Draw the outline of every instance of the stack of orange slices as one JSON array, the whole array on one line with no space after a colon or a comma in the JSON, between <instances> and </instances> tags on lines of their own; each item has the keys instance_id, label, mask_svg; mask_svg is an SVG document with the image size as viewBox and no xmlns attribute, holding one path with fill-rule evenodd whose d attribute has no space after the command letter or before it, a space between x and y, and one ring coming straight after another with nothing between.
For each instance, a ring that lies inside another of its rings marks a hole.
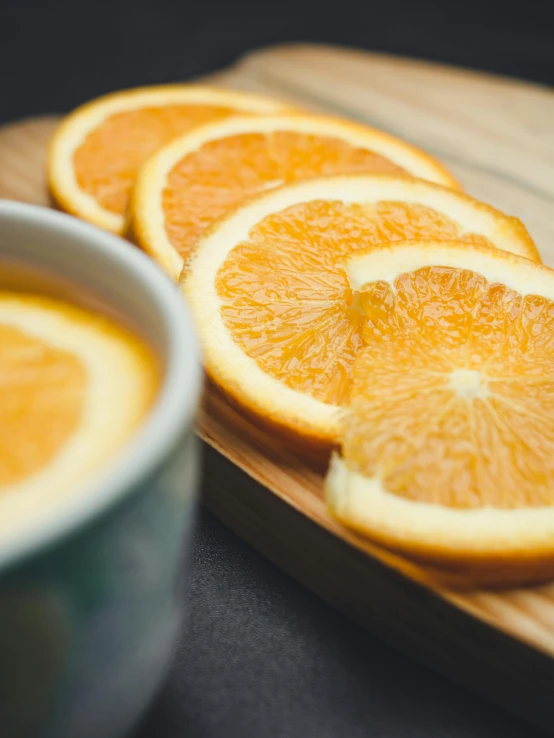
<instances>
[{"instance_id":1,"label":"stack of orange slices","mask_svg":"<svg viewBox=\"0 0 554 738\"><path fill-rule=\"evenodd\" d=\"M301 180L338 174L373 173L415 176L452 187L459 188L452 176L438 163L425 154L399 140L378 131L346 121L299 114L261 117L235 117L197 129L178 139L151 158L139 172L130 211L130 236L177 279L201 234L218 219L250 198L266 191Z\"/></svg>"},{"instance_id":2,"label":"stack of orange slices","mask_svg":"<svg viewBox=\"0 0 554 738\"><path fill-rule=\"evenodd\" d=\"M554 315L554 271L542 266L535 244L520 221L466 195L451 174L431 156L388 134L342 119L310 115L271 100L238 93L183 86L115 95L70 114L52 144L49 171L52 193L62 208L126 235L181 284L195 315L209 377L257 423L301 446L334 451L324 489L330 512L343 523L416 561L502 580L510 567L524 579L554 573Z\"/></svg>"},{"instance_id":3,"label":"stack of orange slices","mask_svg":"<svg viewBox=\"0 0 554 738\"><path fill-rule=\"evenodd\" d=\"M116 233L123 233L129 198L138 171L151 155L173 139L203 123L217 121L236 114L264 115L286 111L288 107L276 101L254 95L202 86L169 85L116 92L83 105L65 118L51 142L48 165L48 180L53 199L63 210Z\"/></svg>"}]
</instances>

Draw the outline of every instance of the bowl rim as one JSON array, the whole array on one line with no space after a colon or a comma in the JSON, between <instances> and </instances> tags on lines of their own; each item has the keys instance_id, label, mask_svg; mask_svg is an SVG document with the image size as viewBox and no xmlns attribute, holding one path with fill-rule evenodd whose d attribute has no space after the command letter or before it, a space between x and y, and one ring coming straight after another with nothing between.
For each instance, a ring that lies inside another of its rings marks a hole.
<instances>
[{"instance_id":1,"label":"bowl rim","mask_svg":"<svg viewBox=\"0 0 554 738\"><path fill-rule=\"evenodd\" d=\"M143 423L111 462L91 480L85 483L78 494L72 494L55 505L39 525L32 525L6 540L0 540L0 575L8 567L60 542L108 512L132 493L169 455L187 430L192 430L200 395L202 373L198 346L190 312L177 286L143 253L120 238L68 215L42 207L0 199L0 224L4 219L21 222L22 226L30 223L42 229L60 233L66 238L74 239L75 247L97 253L103 260L110 260L129 272L130 278L140 285L157 309L167 331L168 347L164 376L158 394Z\"/></svg>"}]
</instances>

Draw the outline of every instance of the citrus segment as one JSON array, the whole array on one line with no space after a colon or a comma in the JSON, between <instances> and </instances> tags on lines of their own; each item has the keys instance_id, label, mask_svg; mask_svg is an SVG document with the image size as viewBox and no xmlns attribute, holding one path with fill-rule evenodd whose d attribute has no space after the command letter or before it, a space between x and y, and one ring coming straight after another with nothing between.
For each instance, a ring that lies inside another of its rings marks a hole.
<instances>
[{"instance_id":1,"label":"citrus segment","mask_svg":"<svg viewBox=\"0 0 554 738\"><path fill-rule=\"evenodd\" d=\"M341 457L335 459L326 485L330 510L346 524L409 555L460 565L481 561L488 564L518 556L533 558L554 555L554 271L504 252L453 242L413 242L353 256L345 266L361 312L366 316L362 334L365 345L353 365L349 403L342 422Z\"/></svg>"},{"instance_id":2,"label":"citrus segment","mask_svg":"<svg viewBox=\"0 0 554 738\"><path fill-rule=\"evenodd\" d=\"M196 105L170 105L160 108L153 107L119 113L109 117L101 124L90 132L74 152L73 161L79 187L105 209L117 215L123 215L139 167L150 155L176 137L197 125L229 116L236 112L231 108Z\"/></svg>"},{"instance_id":3,"label":"citrus segment","mask_svg":"<svg viewBox=\"0 0 554 738\"><path fill-rule=\"evenodd\" d=\"M408 206L382 201L373 208L337 202L312 201L291 208L264 220L250 231L248 242L238 245L222 265L217 276L216 289L221 302L221 314L226 327L244 352L256 360L261 369L297 391L306 392L322 402L340 406L348 399L351 367L363 344L362 333L363 326L344 272L338 265L361 245L376 245L384 241L420 237L455 237L460 229L456 223L432 209L420 205Z\"/></svg>"},{"instance_id":4,"label":"citrus segment","mask_svg":"<svg viewBox=\"0 0 554 738\"><path fill-rule=\"evenodd\" d=\"M153 399L158 379L155 361L146 346L127 331L102 318L53 299L4 292L0 296L0 499L15 508L29 499L39 506L41 500L53 501L71 491L75 485L85 481L112 457L138 426ZM3 520L9 509L3 508Z\"/></svg>"},{"instance_id":5,"label":"citrus segment","mask_svg":"<svg viewBox=\"0 0 554 738\"><path fill-rule=\"evenodd\" d=\"M318 180L298 184L269 193L238 210L200 239L188 273L184 269L184 286L195 313L204 348L207 369L212 378L245 407L300 435L333 441L340 429L338 409L349 401L352 366L363 346L367 307L351 286L342 265L345 259L361 249L404 238L455 238L472 246L476 240L491 247L501 245L529 253L533 244L519 224L491 209L483 213L481 205L459 193L417 180L367 176ZM375 311L387 314L386 295L374 294Z\"/></svg>"},{"instance_id":6,"label":"citrus segment","mask_svg":"<svg viewBox=\"0 0 554 738\"><path fill-rule=\"evenodd\" d=\"M336 174L376 173L418 176L456 187L457 183L437 162L405 143L372 129L336 119L295 115L252 119L235 118L201 128L177 140L150 159L139 175L131 207L131 236L176 277L201 233L217 219L250 197L272 188L300 180Z\"/></svg>"},{"instance_id":7,"label":"citrus segment","mask_svg":"<svg viewBox=\"0 0 554 738\"><path fill-rule=\"evenodd\" d=\"M0 323L0 371L2 390L0 405L0 491L32 474L49 461L76 429L82 412L86 378L85 368L80 360L73 354L45 344L16 327Z\"/></svg>"},{"instance_id":8,"label":"citrus segment","mask_svg":"<svg viewBox=\"0 0 554 738\"><path fill-rule=\"evenodd\" d=\"M354 147L337 139L297 133L276 132L268 134L244 134L218 140L204 145L196 152L185 157L169 173L166 187L162 194L162 204L167 232L172 245L186 260L199 234L216 219L249 197L269 188L286 184L301 179L324 175L372 172L407 174L404 170L387 159L372 152Z\"/></svg>"},{"instance_id":9,"label":"citrus segment","mask_svg":"<svg viewBox=\"0 0 554 738\"><path fill-rule=\"evenodd\" d=\"M130 193L140 166L158 149L176 137L206 122L219 120L237 114L260 114L275 113L289 108L279 102L255 95L202 86L174 85L123 91L102 97L78 108L65 118L52 141L48 166L49 182L52 194L59 205L69 212L115 232L122 233Z\"/></svg>"}]
</instances>

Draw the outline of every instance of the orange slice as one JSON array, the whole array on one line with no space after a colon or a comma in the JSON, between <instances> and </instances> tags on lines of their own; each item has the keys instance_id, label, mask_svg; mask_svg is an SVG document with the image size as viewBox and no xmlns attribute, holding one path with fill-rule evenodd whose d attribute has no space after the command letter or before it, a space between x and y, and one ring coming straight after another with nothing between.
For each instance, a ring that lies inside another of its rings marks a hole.
<instances>
[{"instance_id":1,"label":"orange slice","mask_svg":"<svg viewBox=\"0 0 554 738\"><path fill-rule=\"evenodd\" d=\"M108 230L118 233L123 233L129 196L138 169L151 154L174 138L201 124L236 114L273 114L291 108L271 99L236 91L192 85L172 85L133 89L101 97L78 108L65 118L51 142L48 165L48 176L51 193L57 204L64 210Z\"/></svg>"},{"instance_id":2,"label":"orange slice","mask_svg":"<svg viewBox=\"0 0 554 738\"><path fill-rule=\"evenodd\" d=\"M408 556L452 567L493 571L503 577L513 567L530 572L554 571L554 270L502 251L453 242L445 243L431 241L394 245L352 256L344 267L365 319L362 335L366 345L355 362L348 410L344 416L341 455L334 457L326 484L327 502L334 515L347 525Z\"/></svg>"},{"instance_id":3,"label":"orange slice","mask_svg":"<svg viewBox=\"0 0 554 738\"><path fill-rule=\"evenodd\" d=\"M0 292L0 510L2 525L11 529L38 517L52 504L71 493L112 458L141 422L154 397L158 382L158 372L154 360L146 346L127 331L104 319L57 300L18 293Z\"/></svg>"},{"instance_id":4,"label":"orange slice","mask_svg":"<svg viewBox=\"0 0 554 738\"><path fill-rule=\"evenodd\" d=\"M216 219L248 198L268 189L299 180L332 174L371 173L408 174L457 188L455 180L439 163L421 151L385 133L350 122L328 117L290 115L264 118L233 118L199 128L162 149L148 161L139 174L131 205L130 237L152 256L176 279L198 238Z\"/></svg>"},{"instance_id":5,"label":"orange slice","mask_svg":"<svg viewBox=\"0 0 554 738\"><path fill-rule=\"evenodd\" d=\"M389 241L417 238L460 239L470 244L479 243L538 258L535 248L522 223L453 190L415 179L362 175L305 181L268 192L217 222L199 241L182 283L195 315L209 375L229 396L265 423L315 443L335 442L341 430L340 409L349 400L351 367L362 346L363 317L341 263L355 251Z\"/></svg>"}]
</instances>

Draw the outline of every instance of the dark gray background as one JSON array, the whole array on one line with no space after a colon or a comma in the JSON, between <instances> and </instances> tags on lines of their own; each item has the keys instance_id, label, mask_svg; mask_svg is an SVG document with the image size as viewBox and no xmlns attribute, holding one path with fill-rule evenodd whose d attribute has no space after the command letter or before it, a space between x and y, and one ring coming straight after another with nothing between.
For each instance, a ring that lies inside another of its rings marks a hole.
<instances>
[{"instance_id":1,"label":"dark gray background","mask_svg":"<svg viewBox=\"0 0 554 738\"><path fill-rule=\"evenodd\" d=\"M194 548L189 617L168 683L137 732L136 738L358 738L537 738L542 734L434 674L372 638L280 572L207 514L201 514ZM0 123L37 113L65 111L95 95L126 86L179 80L216 69L250 49L275 42L312 40L348 44L496 71L554 84L554 2L531 0L515 3L504 0L382 0L318 2L303 0L253 1L237 0L100 0L84 3L77 0L0 0Z\"/></svg>"}]
</instances>

